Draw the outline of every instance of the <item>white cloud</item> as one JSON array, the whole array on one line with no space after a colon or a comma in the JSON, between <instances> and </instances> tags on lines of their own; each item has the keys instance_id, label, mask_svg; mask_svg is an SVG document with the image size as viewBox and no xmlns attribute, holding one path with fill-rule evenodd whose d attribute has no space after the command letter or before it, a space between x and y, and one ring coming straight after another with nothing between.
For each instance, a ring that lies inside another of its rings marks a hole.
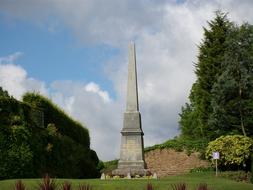
<instances>
[{"instance_id":1,"label":"white cloud","mask_svg":"<svg viewBox=\"0 0 253 190\"><path fill-rule=\"evenodd\" d=\"M47 94L47 91L45 87L45 83L29 77L27 76L27 72L20 66L14 64L14 62L22 53L18 52L12 54L5 57L0 57L0 86L4 89L6 90L17 99L21 99L22 96L25 92L30 91L40 92L43 94Z\"/></svg>"},{"instance_id":2,"label":"white cloud","mask_svg":"<svg viewBox=\"0 0 253 190\"><path fill-rule=\"evenodd\" d=\"M88 83L85 87L85 89L87 92L91 92L97 94L106 102L110 102L110 98L108 94L109 93L100 89L99 85L93 82Z\"/></svg>"},{"instance_id":3,"label":"white cloud","mask_svg":"<svg viewBox=\"0 0 253 190\"><path fill-rule=\"evenodd\" d=\"M62 22L69 28L81 43L92 45L103 44L120 48L122 53L108 62L105 66L107 77L112 80L116 94L116 99L112 99L107 92L94 82L86 83L71 81L55 81L50 86L50 95L54 101L60 105L77 119L86 124L90 130L92 146L102 159L112 159L118 156L121 129L125 102L127 71L127 43L131 40L136 41L140 105L143 127L145 135L145 145L150 145L161 142L178 134L178 114L182 105L186 102L191 86L195 79L193 63L196 59L198 51L197 46L201 40L203 33L202 26L207 26L207 20L213 19L215 10L221 9L229 13L228 17L240 24L244 21L253 22L252 0L237 1L231 0L212 0L208 1L194 0L187 0L179 4L174 1L143 1L125 0L119 1L113 0L103 1L95 0L91 1L81 0L70 1L66 0L39 1L27 0L15 2L4 0L0 2L0 10L9 18L38 23L56 31ZM43 89L43 82L29 79L25 70L18 66L0 66L0 85L4 84L12 94L19 96L27 89L31 89L33 85ZM17 73L11 77L9 73ZM5 64L15 60L7 62L5 57ZM30 87L29 82L33 84Z\"/></svg>"}]
</instances>

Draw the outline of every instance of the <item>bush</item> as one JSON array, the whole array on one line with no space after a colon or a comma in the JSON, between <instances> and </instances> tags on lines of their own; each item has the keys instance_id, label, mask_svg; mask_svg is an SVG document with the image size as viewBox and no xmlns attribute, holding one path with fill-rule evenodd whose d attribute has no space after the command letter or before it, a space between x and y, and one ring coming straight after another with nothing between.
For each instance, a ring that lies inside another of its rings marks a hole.
<instances>
[{"instance_id":1,"label":"bush","mask_svg":"<svg viewBox=\"0 0 253 190\"><path fill-rule=\"evenodd\" d=\"M104 164L104 168L100 171L102 172L100 173L111 174L113 170L117 168L118 162L118 160L111 160L113 161L109 161L102 163Z\"/></svg>"},{"instance_id":2,"label":"bush","mask_svg":"<svg viewBox=\"0 0 253 190\"><path fill-rule=\"evenodd\" d=\"M66 181L65 181L62 187L62 190L71 190L71 183L70 183Z\"/></svg>"},{"instance_id":3,"label":"bush","mask_svg":"<svg viewBox=\"0 0 253 190\"><path fill-rule=\"evenodd\" d=\"M212 167L196 167L198 168L194 168L190 170L190 173L194 173L205 172L210 172L214 171L214 168Z\"/></svg>"},{"instance_id":4,"label":"bush","mask_svg":"<svg viewBox=\"0 0 253 190\"><path fill-rule=\"evenodd\" d=\"M54 180L50 179L49 175L47 174L46 174L42 181L38 184L38 188L36 189L41 190L56 190L57 186Z\"/></svg>"},{"instance_id":5,"label":"bush","mask_svg":"<svg viewBox=\"0 0 253 190\"><path fill-rule=\"evenodd\" d=\"M251 183L253 183L253 153L251 153Z\"/></svg>"},{"instance_id":6,"label":"bush","mask_svg":"<svg viewBox=\"0 0 253 190\"><path fill-rule=\"evenodd\" d=\"M146 190L154 190L154 186L150 183L148 183L146 187Z\"/></svg>"},{"instance_id":7,"label":"bush","mask_svg":"<svg viewBox=\"0 0 253 190\"><path fill-rule=\"evenodd\" d=\"M239 182L250 182L250 178L251 178L250 172L240 171L227 171L219 173L219 176L225 178L233 180Z\"/></svg>"},{"instance_id":8,"label":"bush","mask_svg":"<svg viewBox=\"0 0 253 190\"><path fill-rule=\"evenodd\" d=\"M184 183L181 183L177 184L173 184L171 185L173 190L186 190L187 188L186 184Z\"/></svg>"},{"instance_id":9,"label":"bush","mask_svg":"<svg viewBox=\"0 0 253 190\"><path fill-rule=\"evenodd\" d=\"M234 167L238 169L238 165L242 167L246 165L246 162L250 159L250 155L252 151L253 145L253 141L251 138L240 135L230 135L226 136L222 136L213 141L209 142L208 146L206 150L206 158L210 160L212 159L212 153L217 151L220 153L220 157L219 162L222 166L224 166L228 168Z\"/></svg>"},{"instance_id":10,"label":"bush","mask_svg":"<svg viewBox=\"0 0 253 190\"><path fill-rule=\"evenodd\" d=\"M198 187L197 190L208 190L207 184L205 183L201 184L200 183Z\"/></svg>"},{"instance_id":11,"label":"bush","mask_svg":"<svg viewBox=\"0 0 253 190\"><path fill-rule=\"evenodd\" d=\"M15 188L13 189L18 190L26 190L26 188L22 181L20 180L18 180L15 184Z\"/></svg>"},{"instance_id":12,"label":"bush","mask_svg":"<svg viewBox=\"0 0 253 190\"><path fill-rule=\"evenodd\" d=\"M78 190L92 190L92 186L88 184L82 184L81 186L80 184Z\"/></svg>"}]
</instances>

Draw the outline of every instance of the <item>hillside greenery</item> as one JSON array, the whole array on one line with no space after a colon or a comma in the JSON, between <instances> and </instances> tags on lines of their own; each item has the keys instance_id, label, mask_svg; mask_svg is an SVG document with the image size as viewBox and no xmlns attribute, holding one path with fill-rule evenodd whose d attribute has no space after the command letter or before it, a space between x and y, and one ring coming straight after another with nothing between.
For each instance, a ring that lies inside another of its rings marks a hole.
<instances>
[{"instance_id":1,"label":"hillside greenery","mask_svg":"<svg viewBox=\"0 0 253 190\"><path fill-rule=\"evenodd\" d=\"M90 149L90 141L88 129L72 119L48 99L38 94L32 93L25 94L22 102L18 101L12 97L0 87L0 163L0 179L15 178L23 178L40 177L47 173L54 177L69 178L90 178L100 176L97 167L99 161L96 152Z\"/></svg>"},{"instance_id":2,"label":"hillside greenery","mask_svg":"<svg viewBox=\"0 0 253 190\"><path fill-rule=\"evenodd\" d=\"M104 162L104 165L101 171L101 173L109 174L115 169L117 169L118 161L118 159L113 160Z\"/></svg>"},{"instance_id":3,"label":"hillside greenery","mask_svg":"<svg viewBox=\"0 0 253 190\"><path fill-rule=\"evenodd\" d=\"M186 154L191 154L193 152L199 152L203 154L204 157L204 155L205 147L207 146L206 141L201 140L203 139L198 140L194 140L181 138L176 137L176 138L168 140L163 143L154 145L154 146L147 147L145 148L145 152L146 152L157 149L163 149L167 148L169 149L173 149L177 151L185 151L188 153Z\"/></svg>"}]
</instances>

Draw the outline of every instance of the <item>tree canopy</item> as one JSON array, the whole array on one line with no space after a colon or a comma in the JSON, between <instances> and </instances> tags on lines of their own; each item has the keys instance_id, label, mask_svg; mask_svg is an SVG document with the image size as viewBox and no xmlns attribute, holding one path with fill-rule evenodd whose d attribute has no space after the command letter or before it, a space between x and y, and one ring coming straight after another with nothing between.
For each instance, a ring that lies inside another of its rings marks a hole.
<instances>
[{"instance_id":1,"label":"tree canopy","mask_svg":"<svg viewBox=\"0 0 253 190\"><path fill-rule=\"evenodd\" d=\"M179 121L182 137L193 139L204 139L208 142L222 135L231 134L241 134L245 136L252 136L253 132L252 126L253 118L253 79L253 30L251 25L245 24L239 26L228 20L227 14L217 11L214 19L208 23L208 28L204 28L204 37L199 46L198 62L195 65L195 72L197 77L196 81L192 86L189 98L190 102L185 104L182 108Z\"/></svg>"}]
</instances>

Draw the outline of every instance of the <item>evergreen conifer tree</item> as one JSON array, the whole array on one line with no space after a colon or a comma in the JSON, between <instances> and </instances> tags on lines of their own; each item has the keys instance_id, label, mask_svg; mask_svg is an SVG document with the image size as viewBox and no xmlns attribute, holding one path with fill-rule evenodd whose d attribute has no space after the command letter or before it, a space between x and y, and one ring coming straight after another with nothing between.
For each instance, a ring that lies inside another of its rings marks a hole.
<instances>
[{"instance_id":1,"label":"evergreen conifer tree","mask_svg":"<svg viewBox=\"0 0 253 190\"><path fill-rule=\"evenodd\" d=\"M209 140L212 135L212 131L209 130L208 125L208 120L213 110L211 106L212 95L211 93L214 83L216 82L222 71L222 64L224 61L224 56L227 49L227 45L226 40L229 33L233 24L228 20L226 14L225 14L217 10L216 16L212 21L208 22L209 29L204 28L204 38L202 42L199 47L198 61L195 66L196 68L195 72L197 76L197 81L193 84L189 98L191 103L182 108L182 112L179 117L181 117L179 122L182 132L182 136L187 136L191 135L190 130L195 132L194 138L201 138Z\"/></svg>"}]
</instances>

